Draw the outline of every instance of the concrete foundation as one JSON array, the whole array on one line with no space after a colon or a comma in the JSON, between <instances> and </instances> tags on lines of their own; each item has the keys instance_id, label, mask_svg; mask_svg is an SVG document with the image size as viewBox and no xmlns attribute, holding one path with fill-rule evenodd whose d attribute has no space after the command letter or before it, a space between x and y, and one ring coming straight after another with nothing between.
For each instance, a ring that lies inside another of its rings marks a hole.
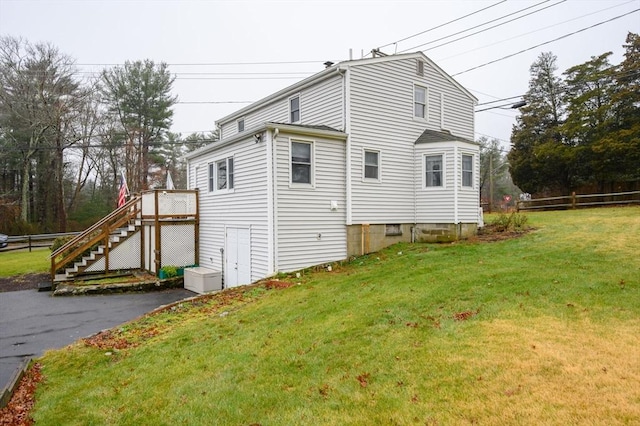
<instances>
[{"instance_id":1,"label":"concrete foundation","mask_svg":"<svg viewBox=\"0 0 640 426\"><path fill-rule=\"evenodd\" d=\"M450 242L469 237L477 233L477 223L461 223L459 224L395 224L391 225L381 224L360 224L347 226L347 253L349 257L358 256L377 251L399 242L423 242L438 243ZM412 239L412 230L415 235Z\"/></svg>"}]
</instances>

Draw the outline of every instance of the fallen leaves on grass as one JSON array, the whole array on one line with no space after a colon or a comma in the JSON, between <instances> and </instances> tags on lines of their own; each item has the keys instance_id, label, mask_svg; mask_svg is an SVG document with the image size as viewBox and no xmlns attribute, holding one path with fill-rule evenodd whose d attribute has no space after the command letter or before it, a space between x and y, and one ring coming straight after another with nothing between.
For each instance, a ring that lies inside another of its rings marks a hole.
<instances>
[{"instance_id":1,"label":"fallen leaves on grass","mask_svg":"<svg viewBox=\"0 0 640 426\"><path fill-rule=\"evenodd\" d=\"M85 344L102 350L110 350L114 349L119 350L137 346L134 343L120 336L118 332L111 330L104 330L94 335L81 339Z\"/></svg>"},{"instance_id":2,"label":"fallen leaves on grass","mask_svg":"<svg viewBox=\"0 0 640 426\"><path fill-rule=\"evenodd\" d=\"M480 310L475 310L477 311L466 311L455 313L453 316L454 320L459 321L464 321L478 314Z\"/></svg>"},{"instance_id":3,"label":"fallen leaves on grass","mask_svg":"<svg viewBox=\"0 0 640 426\"><path fill-rule=\"evenodd\" d=\"M358 381L361 387L367 387L370 377L370 373L365 373L358 375L356 378Z\"/></svg>"},{"instance_id":4,"label":"fallen leaves on grass","mask_svg":"<svg viewBox=\"0 0 640 426\"><path fill-rule=\"evenodd\" d=\"M34 394L37 384L43 380L41 372L41 364L35 363L24 375L6 407L0 409L0 426L20 426L33 425L34 421L30 416L30 411L34 404Z\"/></svg>"}]
</instances>

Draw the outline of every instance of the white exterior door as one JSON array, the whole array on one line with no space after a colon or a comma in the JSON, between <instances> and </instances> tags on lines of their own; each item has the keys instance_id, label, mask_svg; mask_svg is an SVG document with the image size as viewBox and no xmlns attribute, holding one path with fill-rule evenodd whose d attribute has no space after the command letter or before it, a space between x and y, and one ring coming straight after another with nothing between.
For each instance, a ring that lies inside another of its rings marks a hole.
<instances>
[{"instance_id":1,"label":"white exterior door","mask_svg":"<svg viewBox=\"0 0 640 426\"><path fill-rule=\"evenodd\" d=\"M246 228L227 228L226 235L226 247L225 252L226 256L225 273L225 287L229 288L252 283L251 282L250 251L250 229Z\"/></svg>"}]
</instances>

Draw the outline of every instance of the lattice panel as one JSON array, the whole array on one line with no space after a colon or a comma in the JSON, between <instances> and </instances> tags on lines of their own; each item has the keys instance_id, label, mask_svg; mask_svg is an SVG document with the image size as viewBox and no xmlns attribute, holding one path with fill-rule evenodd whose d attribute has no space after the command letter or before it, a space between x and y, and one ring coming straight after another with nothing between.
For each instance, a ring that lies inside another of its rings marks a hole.
<instances>
[{"instance_id":1,"label":"lattice panel","mask_svg":"<svg viewBox=\"0 0 640 426\"><path fill-rule=\"evenodd\" d=\"M186 224L182 225L165 225L161 226L161 243L162 265L187 266L197 263L195 257L195 228L193 224Z\"/></svg>"},{"instance_id":2,"label":"lattice panel","mask_svg":"<svg viewBox=\"0 0 640 426\"><path fill-rule=\"evenodd\" d=\"M192 216L196 214L196 193L182 193L160 192L158 195L158 206L160 215L187 215Z\"/></svg>"},{"instance_id":3,"label":"lattice panel","mask_svg":"<svg viewBox=\"0 0 640 426\"><path fill-rule=\"evenodd\" d=\"M158 191L158 214L162 216L173 215L178 216L182 215L187 216L194 216L196 213L197 205L196 200L197 194L192 192L186 193L180 192ZM145 216L151 216L155 215L155 192L150 192L142 195L142 214Z\"/></svg>"},{"instance_id":4,"label":"lattice panel","mask_svg":"<svg viewBox=\"0 0 640 426\"><path fill-rule=\"evenodd\" d=\"M137 269L141 268L140 261L140 255L141 235L140 231L138 231L109 252L109 270L112 271L120 269ZM86 272L98 272L106 270L104 257L86 269Z\"/></svg>"}]
</instances>

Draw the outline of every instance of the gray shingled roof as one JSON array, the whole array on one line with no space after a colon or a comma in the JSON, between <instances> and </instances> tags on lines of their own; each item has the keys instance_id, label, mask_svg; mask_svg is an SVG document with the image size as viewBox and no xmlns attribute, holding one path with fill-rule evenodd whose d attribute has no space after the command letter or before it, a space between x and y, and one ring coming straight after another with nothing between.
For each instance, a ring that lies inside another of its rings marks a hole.
<instances>
[{"instance_id":1,"label":"gray shingled roof","mask_svg":"<svg viewBox=\"0 0 640 426\"><path fill-rule=\"evenodd\" d=\"M448 132L442 131L429 130L427 129L421 134L415 142L415 144L431 143L438 142L458 141L476 144L476 142L463 138L455 136Z\"/></svg>"}]
</instances>

